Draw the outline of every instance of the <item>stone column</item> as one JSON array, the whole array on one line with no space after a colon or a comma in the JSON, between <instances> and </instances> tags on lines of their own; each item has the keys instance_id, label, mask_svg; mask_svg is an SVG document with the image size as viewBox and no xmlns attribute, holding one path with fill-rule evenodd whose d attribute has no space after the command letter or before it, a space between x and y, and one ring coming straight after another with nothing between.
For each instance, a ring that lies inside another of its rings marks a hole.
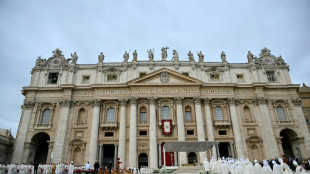
<instances>
[{"instance_id":1,"label":"stone column","mask_svg":"<svg viewBox=\"0 0 310 174\"><path fill-rule=\"evenodd\" d=\"M292 102L294 104L294 108L295 114L294 114L298 120L297 123L299 126L300 132L302 137L303 135L304 139L304 144L306 149L305 154L302 155L303 158L309 158L310 156L310 136L309 131L305 131L309 128L308 127L306 123L305 119L301 106L301 99L297 98L298 99L293 99Z\"/></svg>"},{"instance_id":2,"label":"stone column","mask_svg":"<svg viewBox=\"0 0 310 174\"><path fill-rule=\"evenodd\" d=\"M138 99L134 97L130 98L130 131L129 148L129 167L136 167L137 163L137 101Z\"/></svg>"},{"instance_id":3,"label":"stone column","mask_svg":"<svg viewBox=\"0 0 310 174\"><path fill-rule=\"evenodd\" d=\"M158 153L159 151L158 156L159 156L158 159L159 159L158 162L158 166L162 166L161 153L161 143L159 143L158 146Z\"/></svg>"},{"instance_id":4,"label":"stone column","mask_svg":"<svg viewBox=\"0 0 310 174\"><path fill-rule=\"evenodd\" d=\"M73 103L73 101L67 99L59 102L60 107L61 105L60 114L58 120L58 127L56 132L56 136L54 144L54 155L53 162L56 163L62 162L66 160L64 159L65 149L65 144L67 132L68 119L69 115L69 111L70 107ZM97 151L97 146L96 149Z\"/></svg>"},{"instance_id":5,"label":"stone column","mask_svg":"<svg viewBox=\"0 0 310 174\"><path fill-rule=\"evenodd\" d=\"M118 154L117 155L118 149L118 145L117 144L113 145L115 146L114 159L114 166L116 166L116 161Z\"/></svg>"},{"instance_id":6,"label":"stone column","mask_svg":"<svg viewBox=\"0 0 310 174\"><path fill-rule=\"evenodd\" d=\"M26 136L28 132L28 128L31 116L32 110L35 105L35 102L34 102L26 101L28 102L24 102L23 109L24 111L20 121L18 132L16 138L14 145L14 151L12 161L12 163L16 163L19 164L22 162L24 146L26 138Z\"/></svg>"},{"instance_id":7,"label":"stone column","mask_svg":"<svg viewBox=\"0 0 310 174\"><path fill-rule=\"evenodd\" d=\"M213 125L213 120L211 114L211 109L210 105L211 99L207 98L205 98L204 101L204 106L206 117L206 125L207 129L208 141L213 141L215 140L214 136ZM215 146L213 146L211 152L211 156L214 157L216 156L216 150Z\"/></svg>"},{"instance_id":8,"label":"stone column","mask_svg":"<svg viewBox=\"0 0 310 174\"><path fill-rule=\"evenodd\" d=\"M230 146L232 157L233 158L235 159L235 155L234 151L233 144L232 142L228 143L230 144Z\"/></svg>"},{"instance_id":9,"label":"stone column","mask_svg":"<svg viewBox=\"0 0 310 174\"><path fill-rule=\"evenodd\" d=\"M196 121L197 129L198 141L205 141L205 133L204 128L202 115L201 102L201 98L199 97L194 97L193 100L195 104ZM206 156L206 151L202 152L199 152L200 160L201 164Z\"/></svg>"},{"instance_id":10,"label":"stone column","mask_svg":"<svg viewBox=\"0 0 310 174\"><path fill-rule=\"evenodd\" d=\"M239 158L245 158L244 148L243 144L244 145L245 140L243 140L241 135L240 126L238 118L235 104L238 104L239 100L232 97L233 98L228 98L229 105L230 109L231 118L233 129L234 137L236 146L237 156Z\"/></svg>"},{"instance_id":11,"label":"stone column","mask_svg":"<svg viewBox=\"0 0 310 174\"><path fill-rule=\"evenodd\" d=\"M149 150L150 163L149 167L153 169L158 168L157 162L158 164L158 157L157 159L158 154L157 147L157 136L156 131L157 133L156 124L156 113L155 106L156 98L152 97L150 97L149 99L148 97L150 107L150 111L149 128L149 144L150 152Z\"/></svg>"},{"instance_id":12,"label":"stone column","mask_svg":"<svg viewBox=\"0 0 310 174\"><path fill-rule=\"evenodd\" d=\"M183 109L182 105L184 97L175 97L175 101L177 106L177 119L178 137L178 141L185 141L185 137L184 122L183 113ZM188 163L186 152L179 152L179 165L186 164Z\"/></svg>"},{"instance_id":13,"label":"stone column","mask_svg":"<svg viewBox=\"0 0 310 174\"><path fill-rule=\"evenodd\" d=\"M264 149L266 156L265 158L268 159L274 158L279 156L276 139L275 140L275 135L273 129L270 117L268 110L267 103L268 105L268 99L267 99L263 97L256 97L253 101L254 104L258 105L258 109L259 107L260 114L258 118L261 126L262 134Z\"/></svg>"},{"instance_id":14,"label":"stone column","mask_svg":"<svg viewBox=\"0 0 310 174\"><path fill-rule=\"evenodd\" d=\"M100 144L102 145L99 145L99 163L102 167L102 152L103 154L102 147L104 145Z\"/></svg>"},{"instance_id":15,"label":"stone column","mask_svg":"<svg viewBox=\"0 0 310 174\"><path fill-rule=\"evenodd\" d=\"M126 120L126 113L127 99L119 99L120 107L120 119L119 124L120 122L119 133L119 142L118 155L123 163L120 164L120 167L123 168L126 164L126 139L127 141L126 128L127 125Z\"/></svg>"},{"instance_id":16,"label":"stone column","mask_svg":"<svg viewBox=\"0 0 310 174\"><path fill-rule=\"evenodd\" d=\"M91 103L93 107L93 112L92 123L90 139L89 152L89 156L88 156L90 164L93 165L96 161L97 156L98 142L98 136L100 116L100 112L101 100L96 99L91 102Z\"/></svg>"}]
</instances>

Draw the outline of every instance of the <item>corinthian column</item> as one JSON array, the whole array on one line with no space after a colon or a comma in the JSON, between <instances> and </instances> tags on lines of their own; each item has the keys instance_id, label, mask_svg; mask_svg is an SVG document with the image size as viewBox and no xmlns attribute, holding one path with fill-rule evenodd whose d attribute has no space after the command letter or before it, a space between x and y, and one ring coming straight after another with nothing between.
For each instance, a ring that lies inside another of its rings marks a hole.
<instances>
[{"instance_id":1,"label":"corinthian column","mask_svg":"<svg viewBox=\"0 0 310 174\"><path fill-rule=\"evenodd\" d=\"M278 148L273 129L270 117L268 110L267 104L269 100L263 97L255 97L257 98L253 99L253 103L257 105L260 111L260 115L258 118L261 126L262 134L264 149L266 153L266 158L269 159L274 158L279 156Z\"/></svg>"},{"instance_id":2,"label":"corinthian column","mask_svg":"<svg viewBox=\"0 0 310 174\"><path fill-rule=\"evenodd\" d=\"M298 99L293 99L292 102L294 105L294 110L295 114L294 114L297 118L300 131L301 134L304 138L304 142L306 150L303 155L304 158L309 158L310 156L310 136L309 131L305 131L309 128L308 127L305 120L301 106L301 99L297 98Z\"/></svg>"},{"instance_id":3,"label":"corinthian column","mask_svg":"<svg viewBox=\"0 0 310 174\"><path fill-rule=\"evenodd\" d=\"M16 163L18 164L22 163L22 158L24 147L26 137L26 133L27 135L30 120L33 107L35 106L35 102L34 102L26 101L28 102L24 102L23 109L24 110L21 119L15 143L13 156L12 161L12 163Z\"/></svg>"},{"instance_id":4,"label":"corinthian column","mask_svg":"<svg viewBox=\"0 0 310 174\"><path fill-rule=\"evenodd\" d=\"M201 98L199 97L194 97L193 100L195 104L196 121L197 129L198 141L205 141L205 135L203 121L201 105ZM205 151L203 152L199 152L200 160L200 162L202 162L206 156L206 152Z\"/></svg>"},{"instance_id":5,"label":"corinthian column","mask_svg":"<svg viewBox=\"0 0 310 174\"><path fill-rule=\"evenodd\" d=\"M58 124L54 146L54 155L53 162L57 163L60 162L64 161L65 147L64 148L67 133L67 129L69 112L70 106L74 103L70 100L68 100L67 99L59 102L60 107L61 106L59 119Z\"/></svg>"},{"instance_id":6,"label":"corinthian column","mask_svg":"<svg viewBox=\"0 0 310 174\"><path fill-rule=\"evenodd\" d=\"M134 97L130 98L130 131L129 148L129 167L136 167L137 161L136 162L137 158L137 101L138 99Z\"/></svg>"},{"instance_id":7,"label":"corinthian column","mask_svg":"<svg viewBox=\"0 0 310 174\"><path fill-rule=\"evenodd\" d=\"M158 160L157 143L156 125L156 113L155 106L156 98L152 97L150 97L149 99L148 97L150 107L150 111L149 128L149 141L150 149L149 153L150 159L150 168L158 168Z\"/></svg>"},{"instance_id":8,"label":"corinthian column","mask_svg":"<svg viewBox=\"0 0 310 174\"><path fill-rule=\"evenodd\" d=\"M182 97L175 97L175 101L177 106L177 119L178 137L178 141L185 141L185 134L184 125L183 110L182 103L184 98ZM179 152L179 163L180 165L189 163L188 162L186 152Z\"/></svg>"},{"instance_id":9,"label":"corinthian column","mask_svg":"<svg viewBox=\"0 0 310 174\"><path fill-rule=\"evenodd\" d=\"M210 103L211 99L207 98L205 98L204 101L204 106L206 117L206 125L207 129L208 141L213 141L216 139L214 138L213 123L211 114L211 110ZM213 145L211 153L212 152L211 156L216 158L216 147L214 146Z\"/></svg>"},{"instance_id":10,"label":"corinthian column","mask_svg":"<svg viewBox=\"0 0 310 174\"><path fill-rule=\"evenodd\" d=\"M240 130L240 126L238 118L235 104L236 104L240 101L237 99L233 98L228 98L228 99L230 110L231 117L233 128L234 137L236 146L237 156L240 158L245 158L244 148L243 144L244 145L245 140L242 140L241 132Z\"/></svg>"},{"instance_id":11,"label":"corinthian column","mask_svg":"<svg viewBox=\"0 0 310 174\"><path fill-rule=\"evenodd\" d=\"M120 167L123 168L125 166L126 162L126 138L127 140L126 133L126 111L127 99L119 99L120 105L120 120L119 137L119 143L118 154L123 163L120 164Z\"/></svg>"},{"instance_id":12,"label":"corinthian column","mask_svg":"<svg viewBox=\"0 0 310 174\"><path fill-rule=\"evenodd\" d=\"M97 156L98 142L98 138L99 124L100 110L101 100L96 99L91 102L91 103L93 107L93 112L92 123L90 139L89 157L89 160L88 160L92 166L96 161Z\"/></svg>"}]
</instances>

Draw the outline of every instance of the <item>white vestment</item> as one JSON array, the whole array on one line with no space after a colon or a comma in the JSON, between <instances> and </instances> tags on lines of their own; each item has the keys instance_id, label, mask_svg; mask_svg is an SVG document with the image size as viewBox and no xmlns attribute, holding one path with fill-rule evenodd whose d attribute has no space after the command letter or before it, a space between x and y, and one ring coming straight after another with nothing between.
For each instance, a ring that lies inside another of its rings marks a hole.
<instances>
[{"instance_id":1,"label":"white vestment","mask_svg":"<svg viewBox=\"0 0 310 174\"><path fill-rule=\"evenodd\" d=\"M204 159L204 167L205 171L210 171L210 164L208 160L206 159Z\"/></svg>"},{"instance_id":2,"label":"white vestment","mask_svg":"<svg viewBox=\"0 0 310 174\"><path fill-rule=\"evenodd\" d=\"M259 163L255 163L254 167L253 168L254 174L259 174L263 173L263 171L261 165Z\"/></svg>"}]
</instances>

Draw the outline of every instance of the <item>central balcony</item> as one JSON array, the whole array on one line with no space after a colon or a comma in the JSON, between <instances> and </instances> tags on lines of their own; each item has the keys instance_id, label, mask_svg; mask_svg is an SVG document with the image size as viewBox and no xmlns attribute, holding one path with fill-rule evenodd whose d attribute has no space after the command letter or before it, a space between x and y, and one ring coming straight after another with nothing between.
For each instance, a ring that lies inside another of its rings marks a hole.
<instances>
[{"instance_id":1,"label":"central balcony","mask_svg":"<svg viewBox=\"0 0 310 174\"><path fill-rule=\"evenodd\" d=\"M214 126L217 127L230 127L231 125L231 121L229 120L214 120L213 123Z\"/></svg>"},{"instance_id":2,"label":"central balcony","mask_svg":"<svg viewBox=\"0 0 310 174\"><path fill-rule=\"evenodd\" d=\"M118 129L118 127L119 127L117 122L103 122L100 124L100 128L103 129L112 129L110 130L114 129Z\"/></svg>"}]
</instances>

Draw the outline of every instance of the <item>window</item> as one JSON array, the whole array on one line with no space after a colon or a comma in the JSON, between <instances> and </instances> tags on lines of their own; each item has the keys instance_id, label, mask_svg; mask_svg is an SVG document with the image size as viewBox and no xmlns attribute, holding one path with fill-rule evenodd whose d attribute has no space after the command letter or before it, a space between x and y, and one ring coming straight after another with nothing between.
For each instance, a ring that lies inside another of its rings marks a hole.
<instances>
[{"instance_id":1,"label":"window","mask_svg":"<svg viewBox=\"0 0 310 174\"><path fill-rule=\"evenodd\" d=\"M274 71L267 71L266 73L268 81L269 82L276 82L275 74Z\"/></svg>"},{"instance_id":2,"label":"window","mask_svg":"<svg viewBox=\"0 0 310 174\"><path fill-rule=\"evenodd\" d=\"M170 119L170 110L168 106L163 106L162 109L162 119Z\"/></svg>"},{"instance_id":3,"label":"window","mask_svg":"<svg viewBox=\"0 0 310 174\"><path fill-rule=\"evenodd\" d=\"M43 111L42 117L41 124L49 124L50 120L50 111L51 110L47 109Z\"/></svg>"},{"instance_id":4,"label":"window","mask_svg":"<svg viewBox=\"0 0 310 174\"><path fill-rule=\"evenodd\" d=\"M250 108L247 106L246 105L243 109L244 111L245 119L246 123L248 121L252 121L252 118Z\"/></svg>"},{"instance_id":5,"label":"window","mask_svg":"<svg viewBox=\"0 0 310 174\"><path fill-rule=\"evenodd\" d=\"M146 122L147 121L146 118L146 108L145 107L141 107L140 110L140 122Z\"/></svg>"},{"instance_id":6,"label":"window","mask_svg":"<svg viewBox=\"0 0 310 174\"><path fill-rule=\"evenodd\" d=\"M218 135L227 135L227 131L225 130L219 130L218 133Z\"/></svg>"},{"instance_id":7,"label":"window","mask_svg":"<svg viewBox=\"0 0 310 174\"><path fill-rule=\"evenodd\" d=\"M115 109L114 108L110 108L107 110L106 121L107 122L115 122Z\"/></svg>"},{"instance_id":8,"label":"window","mask_svg":"<svg viewBox=\"0 0 310 174\"><path fill-rule=\"evenodd\" d=\"M219 74L210 74L210 79L213 81L219 81Z\"/></svg>"},{"instance_id":9,"label":"window","mask_svg":"<svg viewBox=\"0 0 310 174\"><path fill-rule=\"evenodd\" d=\"M236 75L237 77L237 82L239 82L245 80L243 78L243 74L238 74Z\"/></svg>"},{"instance_id":10,"label":"window","mask_svg":"<svg viewBox=\"0 0 310 174\"><path fill-rule=\"evenodd\" d=\"M191 107L190 106L186 106L185 109L185 115L186 121L191 121L192 120L191 113Z\"/></svg>"},{"instance_id":11,"label":"window","mask_svg":"<svg viewBox=\"0 0 310 174\"><path fill-rule=\"evenodd\" d=\"M79 109L78 114L77 124L78 123L85 123L86 121L86 117L85 110L86 109L83 108Z\"/></svg>"},{"instance_id":12,"label":"window","mask_svg":"<svg viewBox=\"0 0 310 174\"><path fill-rule=\"evenodd\" d=\"M188 76L189 76L189 73L187 72L182 72L183 75Z\"/></svg>"},{"instance_id":13,"label":"window","mask_svg":"<svg viewBox=\"0 0 310 174\"><path fill-rule=\"evenodd\" d=\"M224 120L223 111L221 107L220 106L216 106L215 109L215 114L216 118L214 119L219 120Z\"/></svg>"},{"instance_id":14,"label":"window","mask_svg":"<svg viewBox=\"0 0 310 174\"><path fill-rule=\"evenodd\" d=\"M194 130L187 130L187 135L194 135Z\"/></svg>"},{"instance_id":15,"label":"window","mask_svg":"<svg viewBox=\"0 0 310 174\"><path fill-rule=\"evenodd\" d=\"M139 77L145 76L146 74L146 72L140 72Z\"/></svg>"},{"instance_id":16,"label":"window","mask_svg":"<svg viewBox=\"0 0 310 174\"><path fill-rule=\"evenodd\" d=\"M310 123L308 119L306 119L307 126L310 126Z\"/></svg>"},{"instance_id":17,"label":"window","mask_svg":"<svg viewBox=\"0 0 310 174\"><path fill-rule=\"evenodd\" d=\"M105 132L105 137L113 137L114 136L114 132Z\"/></svg>"},{"instance_id":18,"label":"window","mask_svg":"<svg viewBox=\"0 0 310 174\"><path fill-rule=\"evenodd\" d=\"M117 74L108 74L107 76L107 80L110 81L117 81L117 76L118 78Z\"/></svg>"},{"instance_id":19,"label":"window","mask_svg":"<svg viewBox=\"0 0 310 174\"><path fill-rule=\"evenodd\" d=\"M48 78L48 82L46 83L51 84L57 84L58 78L58 73L49 73Z\"/></svg>"},{"instance_id":20,"label":"window","mask_svg":"<svg viewBox=\"0 0 310 174\"><path fill-rule=\"evenodd\" d=\"M279 121L287 121L286 117L285 112L282 106L278 106L276 109Z\"/></svg>"},{"instance_id":21,"label":"window","mask_svg":"<svg viewBox=\"0 0 310 174\"><path fill-rule=\"evenodd\" d=\"M85 84L89 84L90 82L90 76L88 75L84 76L82 76L82 83Z\"/></svg>"},{"instance_id":22,"label":"window","mask_svg":"<svg viewBox=\"0 0 310 174\"><path fill-rule=\"evenodd\" d=\"M139 135L142 136L146 136L147 135L147 131L139 131Z\"/></svg>"}]
</instances>

